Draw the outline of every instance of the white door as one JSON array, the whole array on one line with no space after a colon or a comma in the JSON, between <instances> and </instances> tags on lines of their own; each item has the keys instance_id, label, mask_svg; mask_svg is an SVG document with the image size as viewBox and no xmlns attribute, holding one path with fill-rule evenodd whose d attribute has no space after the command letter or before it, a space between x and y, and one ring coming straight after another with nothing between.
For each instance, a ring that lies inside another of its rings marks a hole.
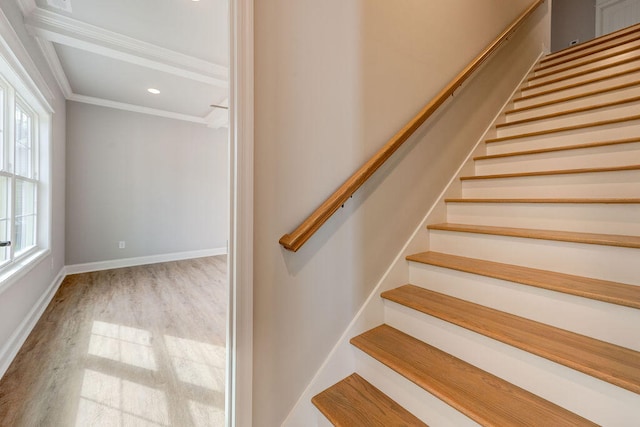
<instances>
[{"instance_id":1,"label":"white door","mask_svg":"<svg viewBox=\"0 0 640 427\"><path fill-rule=\"evenodd\" d=\"M640 22L640 0L597 0L596 5L596 37L604 35L635 24Z\"/></svg>"}]
</instances>

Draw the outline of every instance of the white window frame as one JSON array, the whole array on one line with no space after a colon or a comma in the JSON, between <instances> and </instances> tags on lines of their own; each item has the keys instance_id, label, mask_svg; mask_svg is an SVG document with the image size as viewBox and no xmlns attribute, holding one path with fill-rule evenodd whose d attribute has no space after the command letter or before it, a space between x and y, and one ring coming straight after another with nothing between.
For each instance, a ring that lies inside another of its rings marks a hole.
<instances>
[{"instance_id":1,"label":"white window frame","mask_svg":"<svg viewBox=\"0 0 640 427\"><path fill-rule=\"evenodd\" d=\"M27 181L36 182L36 197L35 202L36 216L35 245L15 256L15 235L11 235L11 241L9 261L0 263L0 294L7 289L36 266L51 253L52 217L51 160L52 118L53 110L49 102L52 98L51 93L31 59L10 26L0 25L0 84L5 92L3 109L4 131L1 136L5 141L4 164L0 165L0 174L6 176L15 175L14 153L8 148L14 144L15 110L17 104L32 117L31 129L32 135L32 176ZM10 191L12 231L15 229L15 186L16 178L13 178ZM6 21L6 17L0 13L0 21Z\"/></svg>"}]
</instances>

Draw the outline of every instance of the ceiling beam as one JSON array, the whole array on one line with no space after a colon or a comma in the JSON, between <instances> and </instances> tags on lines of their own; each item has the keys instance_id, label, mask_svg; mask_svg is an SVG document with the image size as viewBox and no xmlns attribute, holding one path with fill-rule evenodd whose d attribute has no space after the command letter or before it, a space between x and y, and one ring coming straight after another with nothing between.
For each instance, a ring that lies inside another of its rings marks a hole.
<instances>
[{"instance_id":1,"label":"ceiling beam","mask_svg":"<svg viewBox=\"0 0 640 427\"><path fill-rule=\"evenodd\" d=\"M94 105L122 110L168 118L207 125L206 120L202 117L195 116L173 112L132 104L125 103L94 97L76 94L70 94L72 95L66 99L73 101Z\"/></svg>"},{"instance_id":2,"label":"ceiling beam","mask_svg":"<svg viewBox=\"0 0 640 427\"><path fill-rule=\"evenodd\" d=\"M180 53L107 30L40 8L35 8L26 18L27 27L35 37L42 38L51 42L61 44L137 65L223 88L228 88L228 67Z\"/></svg>"}]
</instances>

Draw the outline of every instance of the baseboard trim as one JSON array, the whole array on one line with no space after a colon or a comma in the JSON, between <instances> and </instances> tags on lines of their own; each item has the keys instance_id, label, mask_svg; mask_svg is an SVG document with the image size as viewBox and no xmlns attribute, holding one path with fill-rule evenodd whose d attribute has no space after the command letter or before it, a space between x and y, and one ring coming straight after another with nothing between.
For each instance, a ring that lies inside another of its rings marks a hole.
<instances>
[{"instance_id":1,"label":"baseboard trim","mask_svg":"<svg viewBox=\"0 0 640 427\"><path fill-rule=\"evenodd\" d=\"M119 268L166 262L205 257L212 256L223 255L227 254L227 247L217 248L165 254L154 255L139 257L112 260L70 265L65 266L65 275L75 274Z\"/></svg>"},{"instance_id":2,"label":"baseboard trim","mask_svg":"<svg viewBox=\"0 0 640 427\"><path fill-rule=\"evenodd\" d=\"M21 323L9 340L0 350L0 378L2 378L18 353L20 349L39 320L60 286L66 276L64 266L59 272L54 280L48 287L46 292L41 297L33 307L25 319Z\"/></svg>"}]
</instances>

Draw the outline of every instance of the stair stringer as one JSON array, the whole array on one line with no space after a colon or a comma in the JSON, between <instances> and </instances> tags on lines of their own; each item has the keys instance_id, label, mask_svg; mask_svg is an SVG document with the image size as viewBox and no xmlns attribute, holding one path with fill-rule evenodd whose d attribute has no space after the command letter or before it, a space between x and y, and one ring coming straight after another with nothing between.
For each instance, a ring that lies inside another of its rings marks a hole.
<instances>
[{"instance_id":1,"label":"stair stringer","mask_svg":"<svg viewBox=\"0 0 640 427\"><path fill-rule=\"evenodd\" d=\"M462 196L462 187L460 177L474 173L474 157L486 154L485 139L495 136L495 125L504 121L505 111L512 107L513 99L521 90L524 83L532 74L534 68L546 51L543 45L541 51L516 85L499 110L441 192L383 275L332 349L323 363L282 424L283 427L317 427L331 425L311 402L312 397L361 368L365 374L371 371L371 363L359 353L362 353L350 344L350 339L384 322L385 316L385 304L380 295L384 291L392 289L400 283L409 282L409 264L405 257L429 246L429 232L426 225L433 223L442 222L446 219L446 206L445 199ZM436 398L424 393L416 400L416 393L403 391L406 386L419 388L395 373L390 373L393 378L388 384L395 384L396 400L412 399L414 404L406 407L418 418L430 408L438 413L437 417L446 425L459 426L462 420L466 420L464 425L478 425ZM385 392L393 399L395 393L385 388ZM425 406L425 399L432 404Z\"/></svg>"}]
</instances>

